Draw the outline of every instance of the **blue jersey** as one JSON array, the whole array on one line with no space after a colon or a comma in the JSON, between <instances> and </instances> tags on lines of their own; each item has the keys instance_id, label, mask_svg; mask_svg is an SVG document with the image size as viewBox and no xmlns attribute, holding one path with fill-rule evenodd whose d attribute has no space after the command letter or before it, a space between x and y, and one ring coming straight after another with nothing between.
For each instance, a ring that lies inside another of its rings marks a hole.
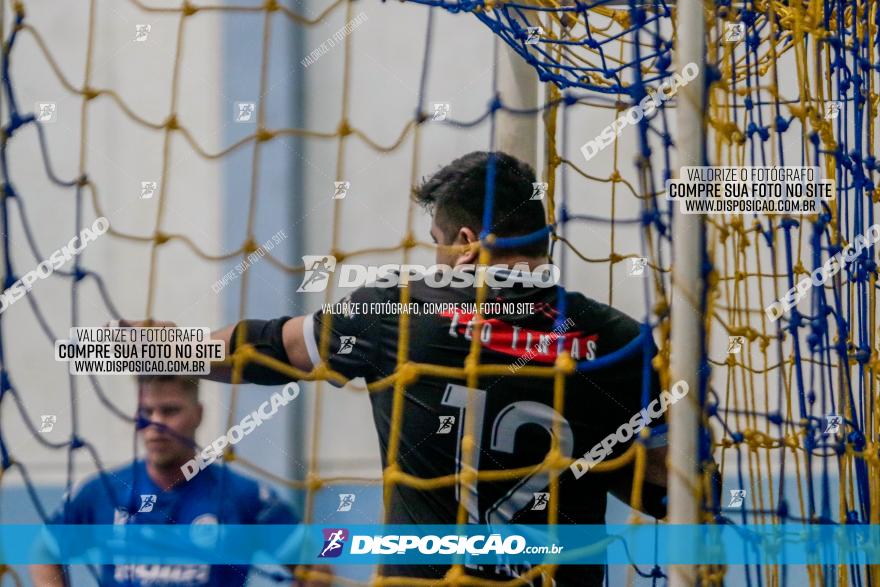
<instances>
[{"instance_id":1,"label":"blue jersey","mask_svg":"<svg viewBox=\"0 0 880 587\"><path fill-rule=\"evenodd\" d=\"M296 524L299 520L290 508L267 486L236 473L221 465L210 465L190 480L164 492L149 478L144 461L136 461L131 464L96 476L87 481L69 503L65 502L52 517L50 523L63 524ZM102 586L164 586L203 586L218 587L241 586L246 583L249 565L212 566L208 565L103 565Z\"/></svg>"}]
</instances>

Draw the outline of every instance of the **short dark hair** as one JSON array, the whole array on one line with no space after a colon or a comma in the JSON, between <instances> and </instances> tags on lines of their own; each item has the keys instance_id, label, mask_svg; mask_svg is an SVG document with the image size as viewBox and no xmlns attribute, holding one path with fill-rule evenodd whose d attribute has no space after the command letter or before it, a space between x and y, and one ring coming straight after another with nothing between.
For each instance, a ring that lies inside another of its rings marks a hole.
<instances>
[{"instance_id":1,"label":"short dark hair","mask_svg":"<svg viewBox=\"0 0 880 587\"><path fill-rule=\"evenodd\" d=\"M139 386L155 383L167 383L172 382L178 384L194 402L198 402L199 396L199 380L196 378L170 374L144 374L135 376Z\"/></svg>"},{"instance_id":2,"label":"short dark hair","mask_svg":"<svg viewBox=\"0 0 880 587\"><path fill-rule=\"evenodd\" d=\"M478 233L482 230L486 193L486 178L490 157L495 160L494 196L491 231L499 237L520 236L536 232L546 226L545 210L540 200L531 200L536 175L529 165L506 153L477 151L460 157L441 169L414 190L413 199L435 216L437 224L449 242L453 239L461 227L466 226ZM498 250L534 257L547 256L547 238L544 237L526 245Z\"/></svg>"}]
</instances>

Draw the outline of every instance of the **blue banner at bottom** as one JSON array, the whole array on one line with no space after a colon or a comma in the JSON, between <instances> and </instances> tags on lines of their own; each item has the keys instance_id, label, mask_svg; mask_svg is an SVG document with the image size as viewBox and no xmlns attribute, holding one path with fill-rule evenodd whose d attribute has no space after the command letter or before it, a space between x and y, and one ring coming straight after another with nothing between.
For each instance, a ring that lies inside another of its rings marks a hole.
<instances>
[{"instance_id":1,"label":"blue banner at bottom","mask_svg":"<svg viewBox=\"0 0 880 587\"><path fill-rule=\"evenodd\" d=\"M406 564L679 564L683 565L704 564L880 564L880 525L652 525L466 526L368 525L333 526L313 525L131 525L0 525L0 564Z\"/></svg>"}]
</instances>

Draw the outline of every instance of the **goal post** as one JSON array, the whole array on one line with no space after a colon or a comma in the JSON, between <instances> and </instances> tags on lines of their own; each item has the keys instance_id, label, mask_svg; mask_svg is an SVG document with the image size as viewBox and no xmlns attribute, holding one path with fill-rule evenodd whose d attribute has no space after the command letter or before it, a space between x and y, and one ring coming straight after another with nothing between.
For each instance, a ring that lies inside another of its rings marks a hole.
<instances>
[{"instance_id":1,"label":"goal post","mask_svg":"<svg viewBox=\"0 0 880 587\"><path fill-rule=\"evenodd\" d=\"M526 61L500 37L495 36L497 55L497 91L505 107L516 110L528 110L537 111L539 83L534 67ZM497 150L511 155L531 165L538 176L538 132L537 115L512 113L503 109L496 111L495 130L495 144Z\"/></svg>"},{"instance_id":2,"label":"goal post","mask_svg":"<svg viewBox=\"0 0 880 587\"><path fill-rule=\"evenodd\" d=\"M681 214L673 207L672 238L672 301L670 339L670 383L684 379L693 390L698 390L700 354L703 344L702 315L702 290L704 284L700 274L704 237L703 216L698 214ZM705 82L704 51L705 18L702 0L678 0L677 5L677 68L692 62L700 65L698 77L679 90L675 120L678 126L675 141L679 167L686 165L702 165L705 161L704 86ZM699 393L689 393L685 401L678 402L669 409L668 505L668 519L671 524L695 524L699 522L698 473L695 467L700 410ZM670 566L670 587L688 587L696 584L696 566Z\"/></svg>"},{"instance_id":3,"label":"goal post","mask_svg":"<svg viewBox=\"0 0 880 587\"><path fill-rule=\"evenodd\" d=\"M701 305L704 284L700 272L704 235L703 216L674 213L672 232L672 307L670 351L670 383L684 379L692 389L698 389L700 356L703 340ZM692 61L700 66L697 78L679 90L676 114L677 127L676 148L679 165L702 165L705 160L706 129L703 121L704 103L704 49L705 27L704 4L698 0L679 0L674 3L677 7L678 44L675 51L679 70ZM669 521L674 524L694 524L699 522L699 475L695 466L700 415L699 393L688 395L688 401L676 403L669 411ZM539 85L535 68L497 35L497 90L505 107L518 110L538 109ZM536 117L499 110L496 116L495 140L496 148L529 163L538 171L538 125ZM676 587L694 584L696 572L694 566L677 566L672 568L670 585ZM622 7L626 2L613 0L608 6Z\"/></svg>"}]
</instances>

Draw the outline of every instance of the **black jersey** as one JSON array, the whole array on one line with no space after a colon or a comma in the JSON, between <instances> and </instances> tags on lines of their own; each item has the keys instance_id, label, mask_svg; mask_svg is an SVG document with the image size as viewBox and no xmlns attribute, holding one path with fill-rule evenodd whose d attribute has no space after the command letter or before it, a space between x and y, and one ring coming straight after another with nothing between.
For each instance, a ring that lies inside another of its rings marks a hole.
<instances>
[{"instance_id":1,"label":"black jersey","mask_svg":"<svg viewBox=\"0 0 880 587\"><path fill-rule=\"evenodd\" d=\"M641 348L613 365L567 377L563 415L553 409L553 378L525 377L518 370L521 365L553 365L558 353L567 353L578 362L595 360L620 349L639 335L640 324L620 311L557 286L542 287L520 283L490 291L480 333L480 364L507 365L504 374L480 377L469 411L466 381L425 375L406 387L400 425L400 444L397 461L402 472L425 479L460 473L462 465L462 438L468 418L473 418L477 445L471 465L480 470L512 469L541 463L550 448L554 419L559 419L560 451L577 459L642 409L643 352ZM305 320L305 339L313 363L318 364L322 322L330 319L329 365L349 378L364 377L368 383L393 374L397 365L401 302L399 288L362 287L345 298L328 313L318 312ZM545 472L519 479L487 482L465 489L453 485L426 491L395 483L386 519L389 524L455 524L461 491L468 491L467 508L470 523L547 524L549 479ZM410 284L408 361L462 368L477 330L474 321L475 288L430 287L420 280ZM610 475L590 474L577 479L570 469L559 476L558 524L603 524ZM385 467L392 424L393 386L369 395ZM603 567L561 566L556 571L555 585L601 585ZM434 566L385 566L384 576L441 577L447 569ZM502 580L518 573L522 569L500 568L468 569L469 574ZM659 383L653 371L648 386L648 402L659 396ZM615 457L629 446L624 442L612 453Z\"/></svg>"}]
</instances>

